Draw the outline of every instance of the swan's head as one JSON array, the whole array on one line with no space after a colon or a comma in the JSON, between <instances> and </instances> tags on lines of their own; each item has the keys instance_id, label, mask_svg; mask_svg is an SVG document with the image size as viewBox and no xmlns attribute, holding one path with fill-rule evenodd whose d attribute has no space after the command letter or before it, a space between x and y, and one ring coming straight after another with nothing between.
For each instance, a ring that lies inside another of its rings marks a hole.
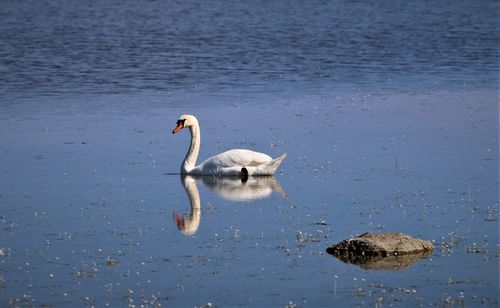
<instances>
[{"instance_id":1,"label":"swan's head","mask_svg":"<svg viewBox=\"0 0 500 308\"><path fill-rule=\"evenodd\" d=\"M182 115L177 121L176 127L173 129L172 134L174 134L178 132L183 129L183 128L188 127L198 126L198 122L195 116L191 115Z\"/></svg>"}]
</instances>

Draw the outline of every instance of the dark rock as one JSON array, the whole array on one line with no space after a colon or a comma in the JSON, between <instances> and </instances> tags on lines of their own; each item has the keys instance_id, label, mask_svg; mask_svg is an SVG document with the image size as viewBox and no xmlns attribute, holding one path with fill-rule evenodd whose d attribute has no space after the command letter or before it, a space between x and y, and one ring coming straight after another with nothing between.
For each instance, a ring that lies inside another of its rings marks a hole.
<instances>
[{"instance_id":1,"label":"dark rock","mask_svg":"<svg viewBox=\"0 0 500 308\"><path fill-rule=\"evenodd\" d=\"M328 248L327 252L335 256L342 261L348 263L358 265L366 269L402 269L407 267L414 263L420 258L431 255L434 247L430 242L423 240L417 239L401 233L381 233L379 234L365 233L357 237L347 240L341 242Z\"/></svg>"}]
</instances>

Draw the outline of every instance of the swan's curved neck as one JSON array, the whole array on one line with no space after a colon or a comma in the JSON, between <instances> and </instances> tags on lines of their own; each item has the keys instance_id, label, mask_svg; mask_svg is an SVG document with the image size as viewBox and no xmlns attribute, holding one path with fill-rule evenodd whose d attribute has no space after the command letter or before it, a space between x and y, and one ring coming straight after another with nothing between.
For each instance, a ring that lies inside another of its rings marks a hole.
<instances>
[{"instance_id":1,"label":"swan's curved neck","mask_svg":"<svg viewBox=\"0 0 500 308\"><path fill-rule=\"evenodd\" d=\"M195 167L197 158L199 153L200 145L200 127L196 122L195 125L189 127L190 132L191 136L191 140L189 148L183 163L181 167L181 174L187 174Z\"/></svg>"}]
</instances>

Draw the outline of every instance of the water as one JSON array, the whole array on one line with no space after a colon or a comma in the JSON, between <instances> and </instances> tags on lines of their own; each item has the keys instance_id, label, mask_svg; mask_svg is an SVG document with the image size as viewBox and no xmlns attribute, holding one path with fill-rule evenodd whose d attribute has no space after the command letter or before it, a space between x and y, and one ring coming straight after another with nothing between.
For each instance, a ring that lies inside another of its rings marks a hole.
<instances>
[{"instance_id":1,"label":"water","mask_svg":"<svg viewBox=\"0 0 500 308\"><path fill-rule=\"evenodd\" d=\"M0 91L5 97L18 96L38 97L47 95L143 92L147 90L164 94L176 90L213 92L244 88L253 92L286 90L297 85L330 89L349 87L393 88L403 82L428 86L438 82L455 85L493 83L497 82L498 54L498 3L494 1L421 1L413 3L390 1L368 3L347 1L315 1L311 2L267 1L242 3L229 1L206 2L180 1L161 1L135 2L97 1L67 4L63 1L5 1L0 12Z\"/></svg>"},{"instance_id":2,"label":"water","mask_svg":"<svg viewBox=\"0 0 500 308\"><path fill-rule=\"evenodd\" d=\"M430 2L406 3L396 1L368 3L342 1L297 3L281 2L121 2L69 3L56 1L2 2L0 14L0 228L0 302L2 306L218 306L386 306L433 305L498 306L498 3L493 1ZM274 178L252 179L246 183L233 179L181 178L177 173L190 139L187 133L170 134L178 117L186 112L196 114L203 130L200 160L230 148L249 148L275 156L289 152ZM366 232L401 232L434 242L434 253L401 270L369 270L342 262L324 251L330 244Z\"/></svg>"}]
</instances>

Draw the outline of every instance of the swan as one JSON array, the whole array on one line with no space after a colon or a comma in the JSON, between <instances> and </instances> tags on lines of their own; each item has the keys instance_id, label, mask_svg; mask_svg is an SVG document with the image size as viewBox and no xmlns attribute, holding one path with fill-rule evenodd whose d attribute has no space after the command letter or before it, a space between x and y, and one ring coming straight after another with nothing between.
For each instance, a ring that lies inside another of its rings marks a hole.
<instances>
[{"instance_id":1,"label":"swan","mask_svg":"<svg viewBox=\"0 0 500 308\"><path fill-rule=\"evenodd\" d=\"M232 176L236 175L246 177L253 175L273 175L287 154L286 152L274 159L266 154L244 149L232 149L211 157L206 160L202 163L196 166L196 162L199 152L201 139L200 134L200 127L195 116L191 115L182 115L178 120L171 134L175 134L184 128L189 128L191 139L190 145L180 170L181 174L186 175L213 175Z\"/></svg>"}]
</instances>

